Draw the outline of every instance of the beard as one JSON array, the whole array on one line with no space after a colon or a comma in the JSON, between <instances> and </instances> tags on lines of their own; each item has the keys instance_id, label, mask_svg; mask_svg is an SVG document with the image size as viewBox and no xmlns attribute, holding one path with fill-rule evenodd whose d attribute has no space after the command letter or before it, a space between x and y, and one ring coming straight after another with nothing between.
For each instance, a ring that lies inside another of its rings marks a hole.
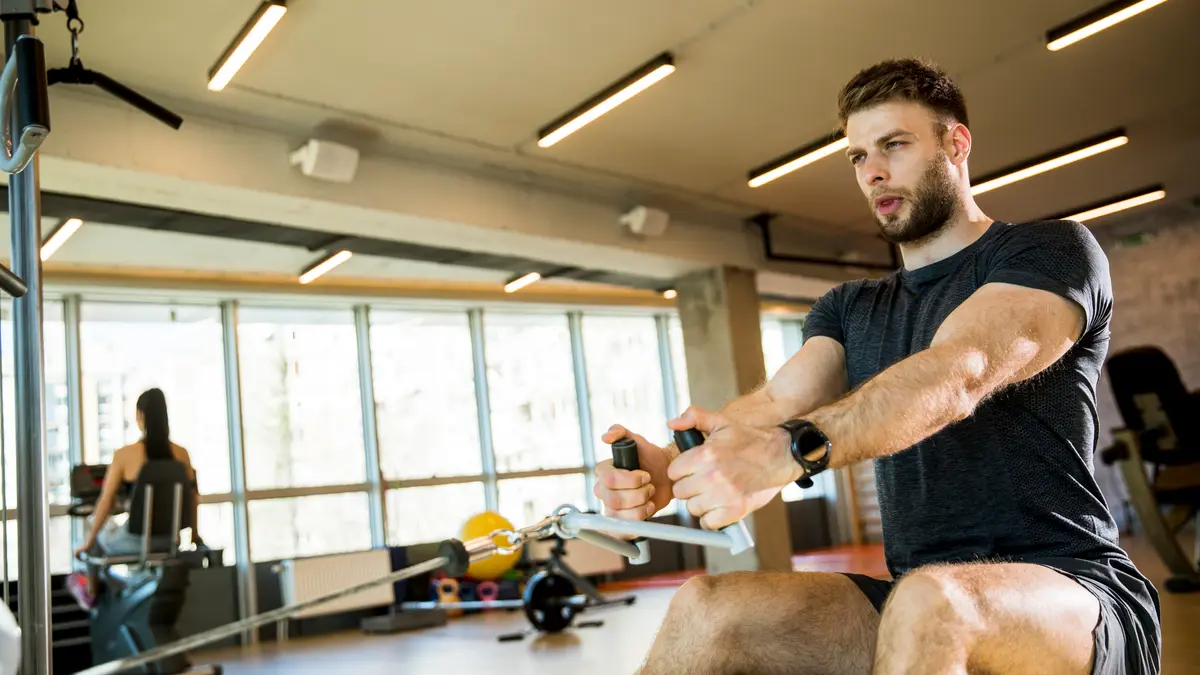
<instances>
[{"instance_id":1,"label":"beard","mask_svg":"<svg viewBox=\"0 0 1200 675\"><path fill-rule=\"evenodd\" d=\"M955 215L958 205L957 188L951 178L944 153L939 153L939 157L935 158L922 176L914 194L901 194L910 206L908 217L901 217L900 212L879 217L878 224L883 238L892 244L911 244L930 239L948 226Z\"/></svg>"}]
</instances>

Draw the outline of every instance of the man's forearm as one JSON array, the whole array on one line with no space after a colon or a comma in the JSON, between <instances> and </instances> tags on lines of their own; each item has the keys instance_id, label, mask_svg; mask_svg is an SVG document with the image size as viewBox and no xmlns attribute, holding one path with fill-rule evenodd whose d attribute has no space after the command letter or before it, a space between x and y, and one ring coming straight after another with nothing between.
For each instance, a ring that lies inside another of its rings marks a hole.
<instances>
[{"instance_id":1,"label":"man's forearm","mask_svg":"<svg viewBox=\"0 0 1200 675\"><path fill-rule=\"evenodd\" d=\"M751 393L735 398L717 412L743 425L759 428L771 428L800 413L772 398L767 387L763 387Z\"/></svg>"},{"instance_id":2,"label":"man's forearm","mask_svg":"<svg viewBox=\"0 0 1200 675\"><path fill-rule=\"evenodd\" d=\"M932 347L909 357L887 369L841 400L813 411L807 417L830 438L833 448L829 465L834 468L899 452L932 435L946 426L969 415L974 408L980 368L968 357L959 356L949 347Z\"/></svg>"}]
</instances>

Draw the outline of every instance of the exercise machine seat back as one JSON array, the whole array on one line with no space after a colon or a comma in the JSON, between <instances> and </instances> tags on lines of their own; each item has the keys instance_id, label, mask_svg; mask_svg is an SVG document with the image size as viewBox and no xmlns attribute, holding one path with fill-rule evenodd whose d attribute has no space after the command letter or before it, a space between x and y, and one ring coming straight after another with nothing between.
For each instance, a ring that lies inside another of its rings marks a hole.
<instances>
[{"instance_id":1,"label":"exercise machine seat back","mask_svg":"<svg viewBox=\"0 0 1200 675\"><path fill-rule=\"evenodd\" d=\"M1112 356L1105 365L1116 401L1126 427L1140 434L1142 457L1148 462L1165 465L1187 464L1200 462L1200 407L1200 399L1187 390L1174 363L1163 351L1156 347L1146 346L1122 351Z\"/></svg>"}]
</instances>

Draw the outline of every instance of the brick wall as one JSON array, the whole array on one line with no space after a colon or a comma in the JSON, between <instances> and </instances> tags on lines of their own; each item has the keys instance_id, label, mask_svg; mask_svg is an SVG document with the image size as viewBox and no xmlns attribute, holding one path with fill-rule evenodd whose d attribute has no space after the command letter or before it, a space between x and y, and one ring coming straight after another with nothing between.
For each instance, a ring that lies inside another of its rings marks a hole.
<instances>
[{"instance_id":1,"label":"brick wall","mask_svg":"<svg viewBox=\"0 0 1200 675\"><path fill-rule=\"evenodd\" d=\"M1185 385L1190 389L1200 388L1200 217L1193 216L1152 232L1150 241L1139 245L1121 245L1115 233L1098 231L1097 236L1108 254L1114 294L1114 307L1109 354L1132 347L1144 345L1156 345L1175 361ZM1106 447L1110 441L1110 429L1123 425L1108 383L1103 377L1098 390L1101 426L1099 447ZM1124 488L1115 467L1110 468L1097 461L1096 475L1119 522L1124 517L1119 506L1124 495Z\"/></svg>"}]
</instances>

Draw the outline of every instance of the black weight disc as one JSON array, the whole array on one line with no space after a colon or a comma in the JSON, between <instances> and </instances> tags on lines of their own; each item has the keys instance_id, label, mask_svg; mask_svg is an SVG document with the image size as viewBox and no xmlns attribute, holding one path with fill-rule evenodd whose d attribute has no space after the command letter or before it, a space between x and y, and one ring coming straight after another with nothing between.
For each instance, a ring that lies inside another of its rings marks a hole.
<instances>
[{"instance_id":1,"label":"black weight disc","mask_svg":"<svg viewBox=\"0 0 1200 675\"><path fill-rule=\"evenodd\" d=\"M562 601L577 594L572 582L564 576L547 571L541 571L534 575L527 583L523 596L525 612L531 623L537 630L549 633L557 633L571 625L576 613L575 607Z\"/></svg>"}]
</instances>

